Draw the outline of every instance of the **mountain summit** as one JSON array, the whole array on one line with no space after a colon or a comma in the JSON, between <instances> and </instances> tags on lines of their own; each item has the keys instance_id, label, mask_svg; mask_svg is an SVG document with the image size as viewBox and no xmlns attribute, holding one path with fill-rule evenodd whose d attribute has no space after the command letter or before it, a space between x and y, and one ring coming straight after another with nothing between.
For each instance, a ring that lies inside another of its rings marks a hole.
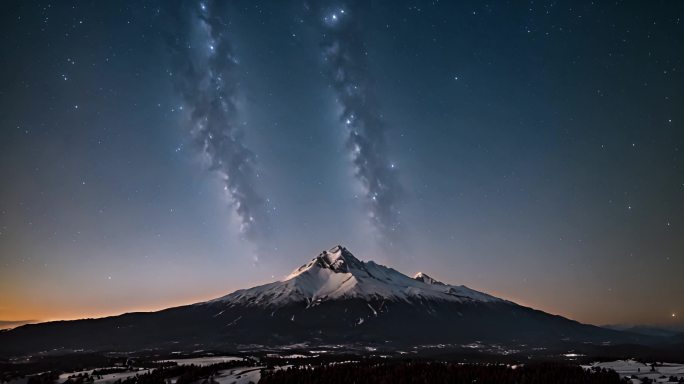
<instances>
[{"instance_id":1,"label":"mountain summit","mask_svg":"<svg viewBox=\"0 0 684 384\"><path fill-rule=\"evenodd\" d=\"M461 286L452 286L437 281L424 274L420 274L412 278L397 271L371 261L365 262L361 261L345 248L339 245L321 253L310 261L295 270L283 280L245 290L240 290L211 302L230 302L253 306L279 307L290 303L304 301L310 307L326 301L345 299L381 300L395 302L401 301L410 303L415 301L426 300L461 302L469 301L492 302L504 300Z\"/></svg>"},{"instance_id":2,"label":"mountain summit","mask_svg":"<svg viewBox=\"0 0 684 384\"><path fill-rule=\"evenodd\" d=\"M426 274L422 272L418 272L415 276L414 274L414 279L431 285L443 285L445 284L441 282L434 279Z\"/></svg>"},{"instance_id":3,"label":"mountain summit","mask_svg":"<svg viewBox=\"0 0 684 384\"><path fill-rule=\"evenodd\" d=\"M148 313L131 313L107 318L43 323L23 326L7 331L0 331L0 358L50 351L54 353L80 350L97 351L119 351L201 349L239 350L290 349L292 345L341 349L348 348L420 348L425 345L448 345L454 348L481 343L488 343L515 348L536 348L563 347L619 341L639 342L635 336L584 324L529 308L462 286L451 285L438 281L423 273L410 277L390 268L371 261L361 261L343 246L336 246L321 253L282 280L248 289L239 290L214 300Z\"/></svg>"},{"instance_id":4,"label":"mountain summit","mask_svg":"<svg viewBox=\"0 0 684 384\"><path fill-rule=\"evenodd\" d=\"M328 269L335 273L351 273L354 271L360 271L364 270L364 263L359 260L349 251L345 247L338 245L328 250L322 252L308 263L294 270L285 280L293 278L314 268Z\"/></svg>"}]
</instances>

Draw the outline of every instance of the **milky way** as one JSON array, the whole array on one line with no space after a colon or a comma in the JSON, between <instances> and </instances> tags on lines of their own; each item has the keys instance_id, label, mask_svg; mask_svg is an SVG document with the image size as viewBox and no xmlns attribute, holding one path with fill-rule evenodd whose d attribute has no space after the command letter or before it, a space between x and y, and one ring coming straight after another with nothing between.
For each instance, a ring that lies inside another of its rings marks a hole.
<instances>
[{"instance_id":1,"label":"milky way","mask_svg":"<svg viewBox=\"0 0 684 384\"><path fill-rule=\"evenodd\" d=\"M599 324L684 325L684 69L684 2L620 1L569 2L364 0L123 1L86 2L14 1L0 12L3 39L0 67L0 321L90 317L173 306L274 280L309 260L318 251L341 243L359 256L408 272L423 271L443 282L465 285L577 320ZM264 262L252 263L256 252ZM399 244L387 250L378 244Z\"/></svg>"},{"instance_id":2,"label":"milky way","mask_svg":"<svg viewBox=\"0 0 684 384\"><path fill-rule=\"evenodd\" d=\"M339 5L323 9L319 12L323 31L323 56L327 73L341 108L340 120L347 132L347 147L351 154L356 176L363 188L371 222L377 230L382 245L393 247L400 237L401 226L397 204L402 191L394 164L388 158L388 152L386 144L386 128L378 102L373 92L372 79L368 64L368 51L362 35L361 23L355 16L355 8L348 5Z\"/></svg>"},{"instance_id":3,"label":"milky way","mask_svg":"<svg viewBox=\"0 0 684 384\"><path fill-rule=\"evenodd\" d=\"M237 99L239 82L236 78L236 68L238 63L229 39L230 24L225 17L227 12L217 3L199 3L196 9L184 9L176 18L175 27L182 27L187 33L169 40L173 57L175 82L190 116L190 126L193 137L209 160L211 170L219 174L224 183L224 189L229 195L240 222L240 232L250 240L262 240L268 231L266 216L265 202L256 190L255 180L258 175L255 168L256 155L244 144L244 133L236 119L238 112Z\"/></svg>"}]
</instances>

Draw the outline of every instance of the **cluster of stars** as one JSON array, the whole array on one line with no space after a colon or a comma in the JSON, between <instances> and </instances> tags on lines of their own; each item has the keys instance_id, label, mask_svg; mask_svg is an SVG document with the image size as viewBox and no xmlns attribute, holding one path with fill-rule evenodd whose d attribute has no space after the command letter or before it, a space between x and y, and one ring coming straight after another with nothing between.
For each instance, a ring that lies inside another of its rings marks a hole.
<instances>
[{"instance_id":1,"label":"cluster of stars","mask_svg":"<svg viewBox=\"0 0 684 384\"><path fill-rule=\"evenodd\" d=\"M345 14L345 10L343 9L339 9L335 11L334 11L328 15L326 15L323 19L325 23L329 26L333 26L337 24Z\"/></svg>"}]
</instances>

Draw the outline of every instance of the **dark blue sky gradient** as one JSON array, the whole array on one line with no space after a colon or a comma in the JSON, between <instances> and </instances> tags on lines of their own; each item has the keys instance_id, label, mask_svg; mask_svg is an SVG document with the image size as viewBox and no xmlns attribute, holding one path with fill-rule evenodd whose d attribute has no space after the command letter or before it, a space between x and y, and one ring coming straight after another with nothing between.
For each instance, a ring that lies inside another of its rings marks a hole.
<instances>
[{"instance_id":1,"label":"dark blue sky gradient","mask_svg":"<svg viewBox=\"0 0 684 384\"><path fill-rule=\"evenodd\" d=\"M461 284L585 322L680 325L684 312L684 25L684 6L678 2L568 2L394 1L355 2L250 1L231 1L219 9L237 60L238 117L246 145L257 157L255 187L267 202L272 236L256 244L245 239L223 185L193 141L181 96L177 91L166 36L189 39L172 21L181 6L173 2L6 2L1 5L0 140L0 320L73 318L161 308L205 299L284 276L323 249L342 243L363 260L373 259L411 275L420 270L448 283ZM363 189L355 175L338 104L322 59L322 18L342 8L361 25L361 36L367 47L367 72L386 127L387 162L394 163L403 192L396 208L401 211L402 245L391 252L381 244L368 218Z\"/></svg>"}]
</instances>

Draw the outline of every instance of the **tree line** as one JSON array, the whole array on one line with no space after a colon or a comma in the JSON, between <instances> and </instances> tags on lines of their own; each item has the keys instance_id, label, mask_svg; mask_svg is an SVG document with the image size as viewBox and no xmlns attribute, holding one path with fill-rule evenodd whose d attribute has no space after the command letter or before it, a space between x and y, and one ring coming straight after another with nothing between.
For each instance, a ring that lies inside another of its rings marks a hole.
<instances>
[{"instance_id":1,"label":"tree line","mask_svg":"<svg viewBox=\"0 0 684 384\"><path fill-rule=\"evenodd\" d=\"M263 373L260 384L307 384L311 383L344 384L352 383L357 384L371 383L378 384L448 384L467 383L490 384L546 384L550 383L567 384L623 384L631 382L620 378L615 371L603 369L586 370L581 367L550 363L523 365L525 366L485 365L416 361L378 363L362 362L313 366L294 366L287 369Z\"/></svg>"}]
</instances>

